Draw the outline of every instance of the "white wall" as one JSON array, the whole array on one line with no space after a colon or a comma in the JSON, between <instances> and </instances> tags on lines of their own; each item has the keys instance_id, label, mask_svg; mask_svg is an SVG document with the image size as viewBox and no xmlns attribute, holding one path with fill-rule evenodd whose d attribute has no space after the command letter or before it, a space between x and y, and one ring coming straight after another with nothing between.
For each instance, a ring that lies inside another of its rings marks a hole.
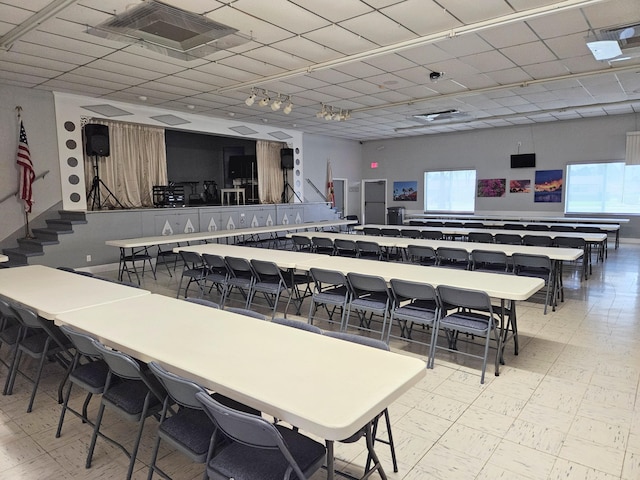
<instances>
[{"instance_id":1,"label":"white wall","mask_svg":"<svg viewBox=\"0 0 640 480\"><path fill-rule=\"evenodd\" d=\"M60 202L61 198L60 177L53 96L51 92L0 85L0 199L17 191L19 186L18 168L16 162L19 128L15 110L16 106L22 106L22 117L27 135L30 152L36 175L48 170L51 172L43 179L37 180L33 187L34 203L30 221ZM13 196L0 204L0 239L6 238L17 231L24 233L23 229L25 221L23 202Z\"/></svg>"},{"instance_id":2,"label":"white wall","mask_svg":"<svg viewBox=\"0 0 640 480\"><path fill-rule=\"evenodd\" d=\"M311 180L326 197L327 177L327 163L331 161L332 174L334 178L346 178L348 186L347 196L345 200L346 210L343 214L347 215L351 214L360 215L360 191L362 146L360 142L319 135L304 134L303 138L304 160L304 175ZM309 201L318 201L322 200L308 185L305 189L305 195Z\"/></svg>"}]
</instances>

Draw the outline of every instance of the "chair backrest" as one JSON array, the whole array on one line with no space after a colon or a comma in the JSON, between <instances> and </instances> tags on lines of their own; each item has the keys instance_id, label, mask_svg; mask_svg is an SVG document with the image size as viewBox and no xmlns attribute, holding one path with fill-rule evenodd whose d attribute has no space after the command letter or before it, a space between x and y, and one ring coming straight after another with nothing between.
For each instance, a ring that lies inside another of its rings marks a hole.
<instances>
[{"instance_id":1,"label":"chair backrest","mask_svg":"<svg viewBox=\"0 0 640 480\"><path fill-rule=\"evenodd\" d=\"M262 417L232 409L218 402L205 393L199 392L194 395L200 403L207 414L220 430L229 438L234 441L251 447L275 450L288 451L280 434L272 423ZM303 472L299 472L300 478L304 478Z\"/></svg>"},{"instance_id":2,"label":"chair backrest","mask_svg":"<svg viewBox=\"0 0 640 480\"><path fill-rule=\"evenodd\" d=\"M421 231L416 229L402 229L401 232L402 237L409 238L420 238L421 236Z\"/></svg>"},{"instance_id":3,"label":"chair backrest","mask_svg":"<svg viewBox=\"0 0 640 480\"><path fill-rule=\"evenodd\" d=\"M451 262L465 262L469 263L469 254L466 249L449 247L437 247L436 252L437 256L440 261Z\"/></svg>"},{"instance_id":4,"label":"chair backrest","mask_svg":"<svg viewBox=\"0 0 640 480\"><path fill-rule=\"evenodd\" d=\"M436 261L437 257L436 252L432 247L419 245L408 245L407 250L410 257L413 261L420 262L424 262L424 259Z\"/></svg>"},{"instance_id":5,"label":"chair backrest","mask_svg":"<svg viewBox=\"0 0 640 480\"><path fill-rule=\"evenodd\" d=\"M291 238L293 242L295 248L300 251L306 250L310 250L313 246L311 238L305 236L297 235L292 235Z\"/></svg>"},{"instance_id":6,"label":"chair backrest","mask_svg":"<svg viewBox=\"0 0 640 480\"><path fill-rule=\"evenodd\" d=\"M374 292L378 293L385 292L389 295L389 291L386 282L382 277L349 272L347 275L348 282L353 293L357 296L368 293Z\"/></svg>"},{"instance_id":7,"label":"chair backrest","mask_svg":"<svg viewBox=\"0 0 640 480\"><path fill-rule=\"evenodd\" d=\"M205 265L212 273L227 274L228 272L224 257L220 255L213 254L207 253L203 253L202 256Z\"/></svg>"},{"instance_id":8,"label":"chair backrest","mask_svg":"<svg viewBox=\"0 0 640 480\"><path fill-rule=\"evenodd\" d=\"M409 223L410 226L425 226L428 224L424 221L420 220L410 220Z\"/></svg>"},{"instance_id":9,"label":"chair backrest","mask_svg":"<svg viewBox=\"0 0 640 480\"><path fill-rule=\"evenodd\" d=\"M196 399L195 394L199 392L206 394L206 390L196 383L174 374L166 370L159 364L151 361L148 365L150 370L166 390L167 394L178 404L186 407L201 410L203 409L202 404Z\"/></svg>"},{"instance_id":10,"label":"chair backrest","mask_svg":"<svg viewBox=\"0 0 640 480\"><path fill-rule=\"evenodd\" d=\"M358 240L356 241L357 249L361 252L380 254L381 250L380 246L375 242Z\"/></svg>"},{"instance_id":11,"label":"chair backrest","mask_svg":"<svg viewBox=\"0 0 640 480\"><path fill-rule=\"evenodd\" d=\"M471 253L472 270L475 270L479 268L484 264L488 264L492 266L501 267L507 272L509 265L509 259L505 252L478 249L474 249Z\"/></svg>"},{"instance_id":12,"label":"chair backrest","mask_svg":"<svg viewBox=\"0 0 640 480\"><path fill-rule=\"evenodd\" d=\"M524 230L523 225L510 223L505 223L502 228L509 230Z\"/></svg>"},{"instance_id":13,"label":"chair backrest","mask_svg":"<svg viewBox=\"0 0 640 480\"><path fill-rule=\"evenodd\" d=\"M233 313L245 316L262 320L267 320L266 316L258 312L251 310L243 308L235 307L227 307L225 310Z\"/></svg>"},{"instance_id":14,"label":"chair backrest","mask_svg":"<svg viewBox=\"0 0 640 480\"><path fill-rule=\"evenodd\" d=\"M442 304L445 305L452 305L464 308L475 309L483 311L487 311L493 314L493 309L490 298L487 293L483 291L466 289L445 285L439 285L436 290Z\"/></svg>"},{"instance_id":15,"label":"chair backrest","mask_svg":"<svg viewBox=\"0 0 640 480\"><path fill-rule=\"evenodd\" d=\"M423 230L421 233L421 238L426 239L435 240L439 240L443 239L443 235L442 231L433 231Z\"/></svg>"},{"instance_id":16,"label":"chair backrest","mask_svg":"<svg viewBox=\"0 0 640 480\"><path fill-rule=\"evenodd\" d=\"M512 254L512 259L514 266L514 270L517 274L521 268L531 268L544 269L550 272L552 269L552 262L548 256L517 253Z\"/></svg>"},{"instance_id":17,"label":"chair backrest","mask_svg":"<svg viewBox=\"0 0 640 480\"><path fill-rule=\"evenodd\" d=\"M220 305L212 301L195 297L186 297L185 301L216 309L220 309Z\"/></svg>"},{"instance_id":18,"label":"chair backrest","mask_svg":"<svg viewBox=\"0 0 640 480\"><path fill-rule=\"evenodd\" d=\"M381 229L376 227L364 227L362 232L366 235L368 235L381 236L382 234Z\"/></svg>"},{"instance_id":19,"label":"chair backrest","mask_svg":"<svg viewBox=\"0 0 640 480\"><path fill-rule=\"evenodd\" d=\"M441 227L445 225L446 224L442 221L437 221L433 220L435 221L428 221L426 222L426 226L433 227Z\"/></svg>"},{"instance_id":20,"label":"chair backrest","mask_svg":"<svg viewBox=\"0 0 640 480\"><path fill-rule=\"evenodd\" d=\"M30 328L40 329L44 329L44 326L38 318L37 314L31 310L20 306L15 305L12 307L17 314L18 320L24 325Z\"/></svg>"},{"instance_id":21,"label":"chair backrest","mask_svg":"<svg viewBox=\"0 0 640 480\"><path fill-rule=\"evenodd\" d=\"M0 316L2 320L12 319L16 319L17 315L15 311L8 302L0 298Z\"/></svg>"},{"instance_id":22,"label":"chair backrest","mask_svg":"<svg viewBox=\"0 0 640 480\"><path fill-rule=\"evenodd\" d=\"M78 352L87 357L94 358L99 358L102 356L95 345L95 338L87 334L76 331L66 325L60 326L60 330L67 336Z\"/></svg>"},{"instance_id":23,"label":"chair backrest","mask_svg":"<svg viewBox=\"0 0 640 480\"><path fill-rule=\"evenodd\" d=\"M586 241L583 238L558 236L554 238L554 243L556 247L585 249L586 245Z\"/></svg>"},{"instance_id":24,"label":"chair backrest","mask_svg":"<svg viewBox=\"0 0 640 480\"><path fill-rule=\"evenodd\" d=\"M337 331L326 331L322 334L325 336L355 343L366 346L383 350L390 351L390 348L384 341L377 339L349 333Z\"/></svg>"},{"instance_id":25,"label":"chair backrest","mask_svg":"<svg viewBox=\"0 0 640 480\"><path fill-rule=\"evenodd\" d=\"M344 254L351 254L349 253L357 254L358 249L355 241L351 240L339 239L335 239L334 244L336 251L337 255Z\"/></svg>"},{"instance_id":26,"label":"chair backrest","mask_svg":"<svg viewBox=\"0 0 640 480\"><path fill-rule=\"evenodd\" d=\"M196 252L186 251L180 250L179 253L184 263L184 269L193 269L204 268L204 264L202 258L200 254Z\"/></svg>"},{"instance_id":27,"label":"chair backrest","mask_svg":"<svg viewBox=\"0 0 640 480\"><path fill-rule=\"evenodd\" d=\"M313 333L322 334L322 330L318 327L314 325L304 322L287 318L279 317L275 317L270 321L273 323L285 326L307 331Z\"/></svg>"},{"instance_id":28,"label":"chair backrest","mask_svg":"<svg viewBox=\"0 0 640 480\"><path fill-rule=\"evenodd\" d=\"M74 269L70 267L62 266L57 266L59 267L55 267L59 270L71 273L76 273L75 269Z\"/></svg>"},{"instance_id":29,"label":"chair backrest","mask_svg":"<svg viewBox=\"0 0 640 480\"><path fill-rule=\"evenodd\" d=\"M278 283L285 285L285 281L283 277L281 269L274 262L252 259L250 262L259 282Z\"/></svg>"},{"instance_id":30,"label":"chair backrest","mask_svg":"<svg viewBox=\"0 0 640 480\"><path fill-rule=\"evenodd\" d=\"M497 233L494 237L496 243L503 244L518 245L522 245L522 237L517 234L513 234Z\"/></svg>"},{"instance_id":31,"label":"chair backrest","mask_svg":"<svg viewBox=\"0 0 640 480\"><path fill-rule=\"evenodd\" d=\"M390 280L391 288L395 305L400 307L400 303L406 300L420 300L426 302L432 302L437 310L439 302L435 288L429 284L404 280L395 278Z\"/></svg>"},{"instance_id":32,"label":"chair backrest","mask_svg":"<svg viewBox=\"0 0 640 480\"><path fill-rule=\"evenodd\" d=\"M132 357L121 352L108 348L96 339L93 339L94 346L100 354L109 367L110 371L118 377L131 380L142 380L142 374L140 366Z\"/></svg>"},{"instance_id":33,"label":"chair backrest","mask_svg":"<svg viewBox=\"0 0 640 480\"><path fill-rule=\"evenodd\" d=\"M321 237L312 237L312 242L316 251L320 253L325 252L333 253L334 249L334 243L331 238Z\"/></svg>"},{"instance_id":34,"label":"chair backrest","mask_svg":"<svg viewBox=\"0 0 640 480\"><path fill-rule=\"evenodd\" d=\"M607 233L607 232L598 227L586 227L582 226L580 227L576 227L576 231L582 233Z\"/></svg>"},{"instance_id":35,"label":"chair backrest","mask_svg":"<svg viewBox=\"0 0 640 480\"><path fill-rule=\"evenodd\" d=\"M551 231L562 232L571 232L576 231L575 227L563 225L551 225L550 228Z\"/></svg>"},{"instance_id":36,"label":"chair backrest","mask_svg":"<svg viewBox=\"0 0 640 480\"><path fill-rule=\"evenodd\" d=\"M468 235L468 239L470 242L487 243L493 243L493 237L490 233L486 232L470 232Z\"/></svg>"},{"instance_id":37,"label":"chair backrest","mask_svg":"<svg viewBox=\"0 0 640 480\"><path fill-rule=\"evenodd\" d=\"M250 278L254 276L253 269L249 260L240 257L226 256L225 259L230 275L234 277L246 278Z\"/></svg>"},{"instance_id":38,"label":"chair backrest","mask_svg":"<svg viewBox=\"0 0 640 480\"><path fill-rule=\"evenodd\" d=\"M318 287L318 284L338 285L347 285L347 279L345 275L339 271L316 268L310 268L310 275Z\"/></svg>"},{"instance_id":39,"label":"chair backrest","mask_svg":"<svg viewBox=\"0 0 640 480\"><path fill-rule=\"evenodd\" d=\"M553 240L550 236L540 235L524 235L523 240L523 245L536 246L553 246Z\"/></svg>"},{"instance_id":40,"label":"chair backrest","mask_svg":"<svg viewBox=\"0 0 640 480\"><path fill-rule=\"evenodd\" d=\"M548 225L544 224L536 223L530 223L532 224L527 224L525 228L526 230L535 231L547 231L550 229Z\"/></svg>"},{"instance_id":41,"label":"chair backrest","mask_svg":"<svg viewBox=\"0 0 640 480\"><path fill-rule=\"evenodd\" d=\"M395 228L383 228L382 227L381 232L383 236L394 237L401 237L401 233L399 229Z\"/></svg>"}]
</instances>

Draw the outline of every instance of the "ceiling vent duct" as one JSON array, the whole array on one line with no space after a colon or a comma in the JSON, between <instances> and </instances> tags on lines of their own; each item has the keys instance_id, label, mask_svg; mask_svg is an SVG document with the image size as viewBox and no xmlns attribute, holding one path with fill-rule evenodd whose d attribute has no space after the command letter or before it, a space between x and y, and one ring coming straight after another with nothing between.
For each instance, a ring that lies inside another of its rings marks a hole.
<instances>
[{"instance_id":1,"label":"ceiling vent duct","mask_svg":"<svg viewBox=\"0 0 640 480\"><path fill-rule=\"evenodd\" d=\"M204 16L195 14L154 0L148 0L88 30L89 34L112 40L138 45L161 54L184 60L193 60L246 43L251 38L240 33L236 29L216 22Z\"/></svg>"},{"instance_id":2,"label":"ceiling vent duct","mask_svg":"<svg viewBox=\"0 0 640 480\"><path fill-rule=\"evenodd\" d=\"M626 60L640 56L640 24L604 29L594 33L587 38L587 45L592 52L596 60L619 61Z\"/></svg>"},{"instance_id":3,"label":"ceiling vent duct","mask_svg":"<svg viewBox=\"0 0 640 480\"><path fill-rule=\"evenodd\" d=\"M413 115L411 118L424 122L432 123L435 122L457 120L464 119L469 117L469 115L456 109L449 109L449 110Z\"/></svg>"}]
</instances>

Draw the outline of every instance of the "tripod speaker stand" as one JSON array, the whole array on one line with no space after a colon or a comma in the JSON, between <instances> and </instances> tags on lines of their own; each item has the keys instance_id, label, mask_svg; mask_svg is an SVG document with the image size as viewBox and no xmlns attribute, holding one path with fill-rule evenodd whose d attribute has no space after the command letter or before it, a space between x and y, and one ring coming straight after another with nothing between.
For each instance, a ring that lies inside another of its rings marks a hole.
<instances>
[{"instance_id":1,"label":"tripod speaker stand","mask_svg":"<svg viewBox=\"0 0 640 480\"><path fill-rule=\"evenodd\" d=\"M284 185L283 190L281 197L281 203L290 203L291 199L295 196L298 200L298 201L302 203L301 199L295 191L288 181L288 168L282 168L283 174L283 181Z\"/></svg>"},{"instance_id":2,"label":"tripod speaker stand","mask_svg":"<svg viewBox=\"0 0 640 480\"><path fill-rule=\"evenodd\" d=\"M107 200L112 197L119 206L124 209L124 207L114 194L100 178L99 171L99 159L98 155L93 155L93 165L94 175L91 188L87 197L87 203L89 203L89 199L91 199L91 210L101 210ZM101 198L101 187L105 189L108 193L103 202Z\"/></svg>"}]
</instances>

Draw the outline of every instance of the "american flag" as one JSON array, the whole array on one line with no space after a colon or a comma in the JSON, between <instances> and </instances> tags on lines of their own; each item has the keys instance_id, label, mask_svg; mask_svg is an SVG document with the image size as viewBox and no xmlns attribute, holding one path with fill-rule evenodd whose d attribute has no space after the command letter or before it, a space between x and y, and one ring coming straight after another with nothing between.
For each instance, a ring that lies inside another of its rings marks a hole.
<instances>
[{"instance_id":1,"label":"american flag","mask_svg":"<svg viewBox=\"0 0 640 480\"><path fill-rule=\"evenodd\" d=\"M28 145L26 131L21 120L17 158L17 163L20 169L20 187L19 189L20 197L25 203L25 210L27 213L31 213L33 202L33 198L32 185L35 179L35 175Z\"/></svg>"}]
</instances>

